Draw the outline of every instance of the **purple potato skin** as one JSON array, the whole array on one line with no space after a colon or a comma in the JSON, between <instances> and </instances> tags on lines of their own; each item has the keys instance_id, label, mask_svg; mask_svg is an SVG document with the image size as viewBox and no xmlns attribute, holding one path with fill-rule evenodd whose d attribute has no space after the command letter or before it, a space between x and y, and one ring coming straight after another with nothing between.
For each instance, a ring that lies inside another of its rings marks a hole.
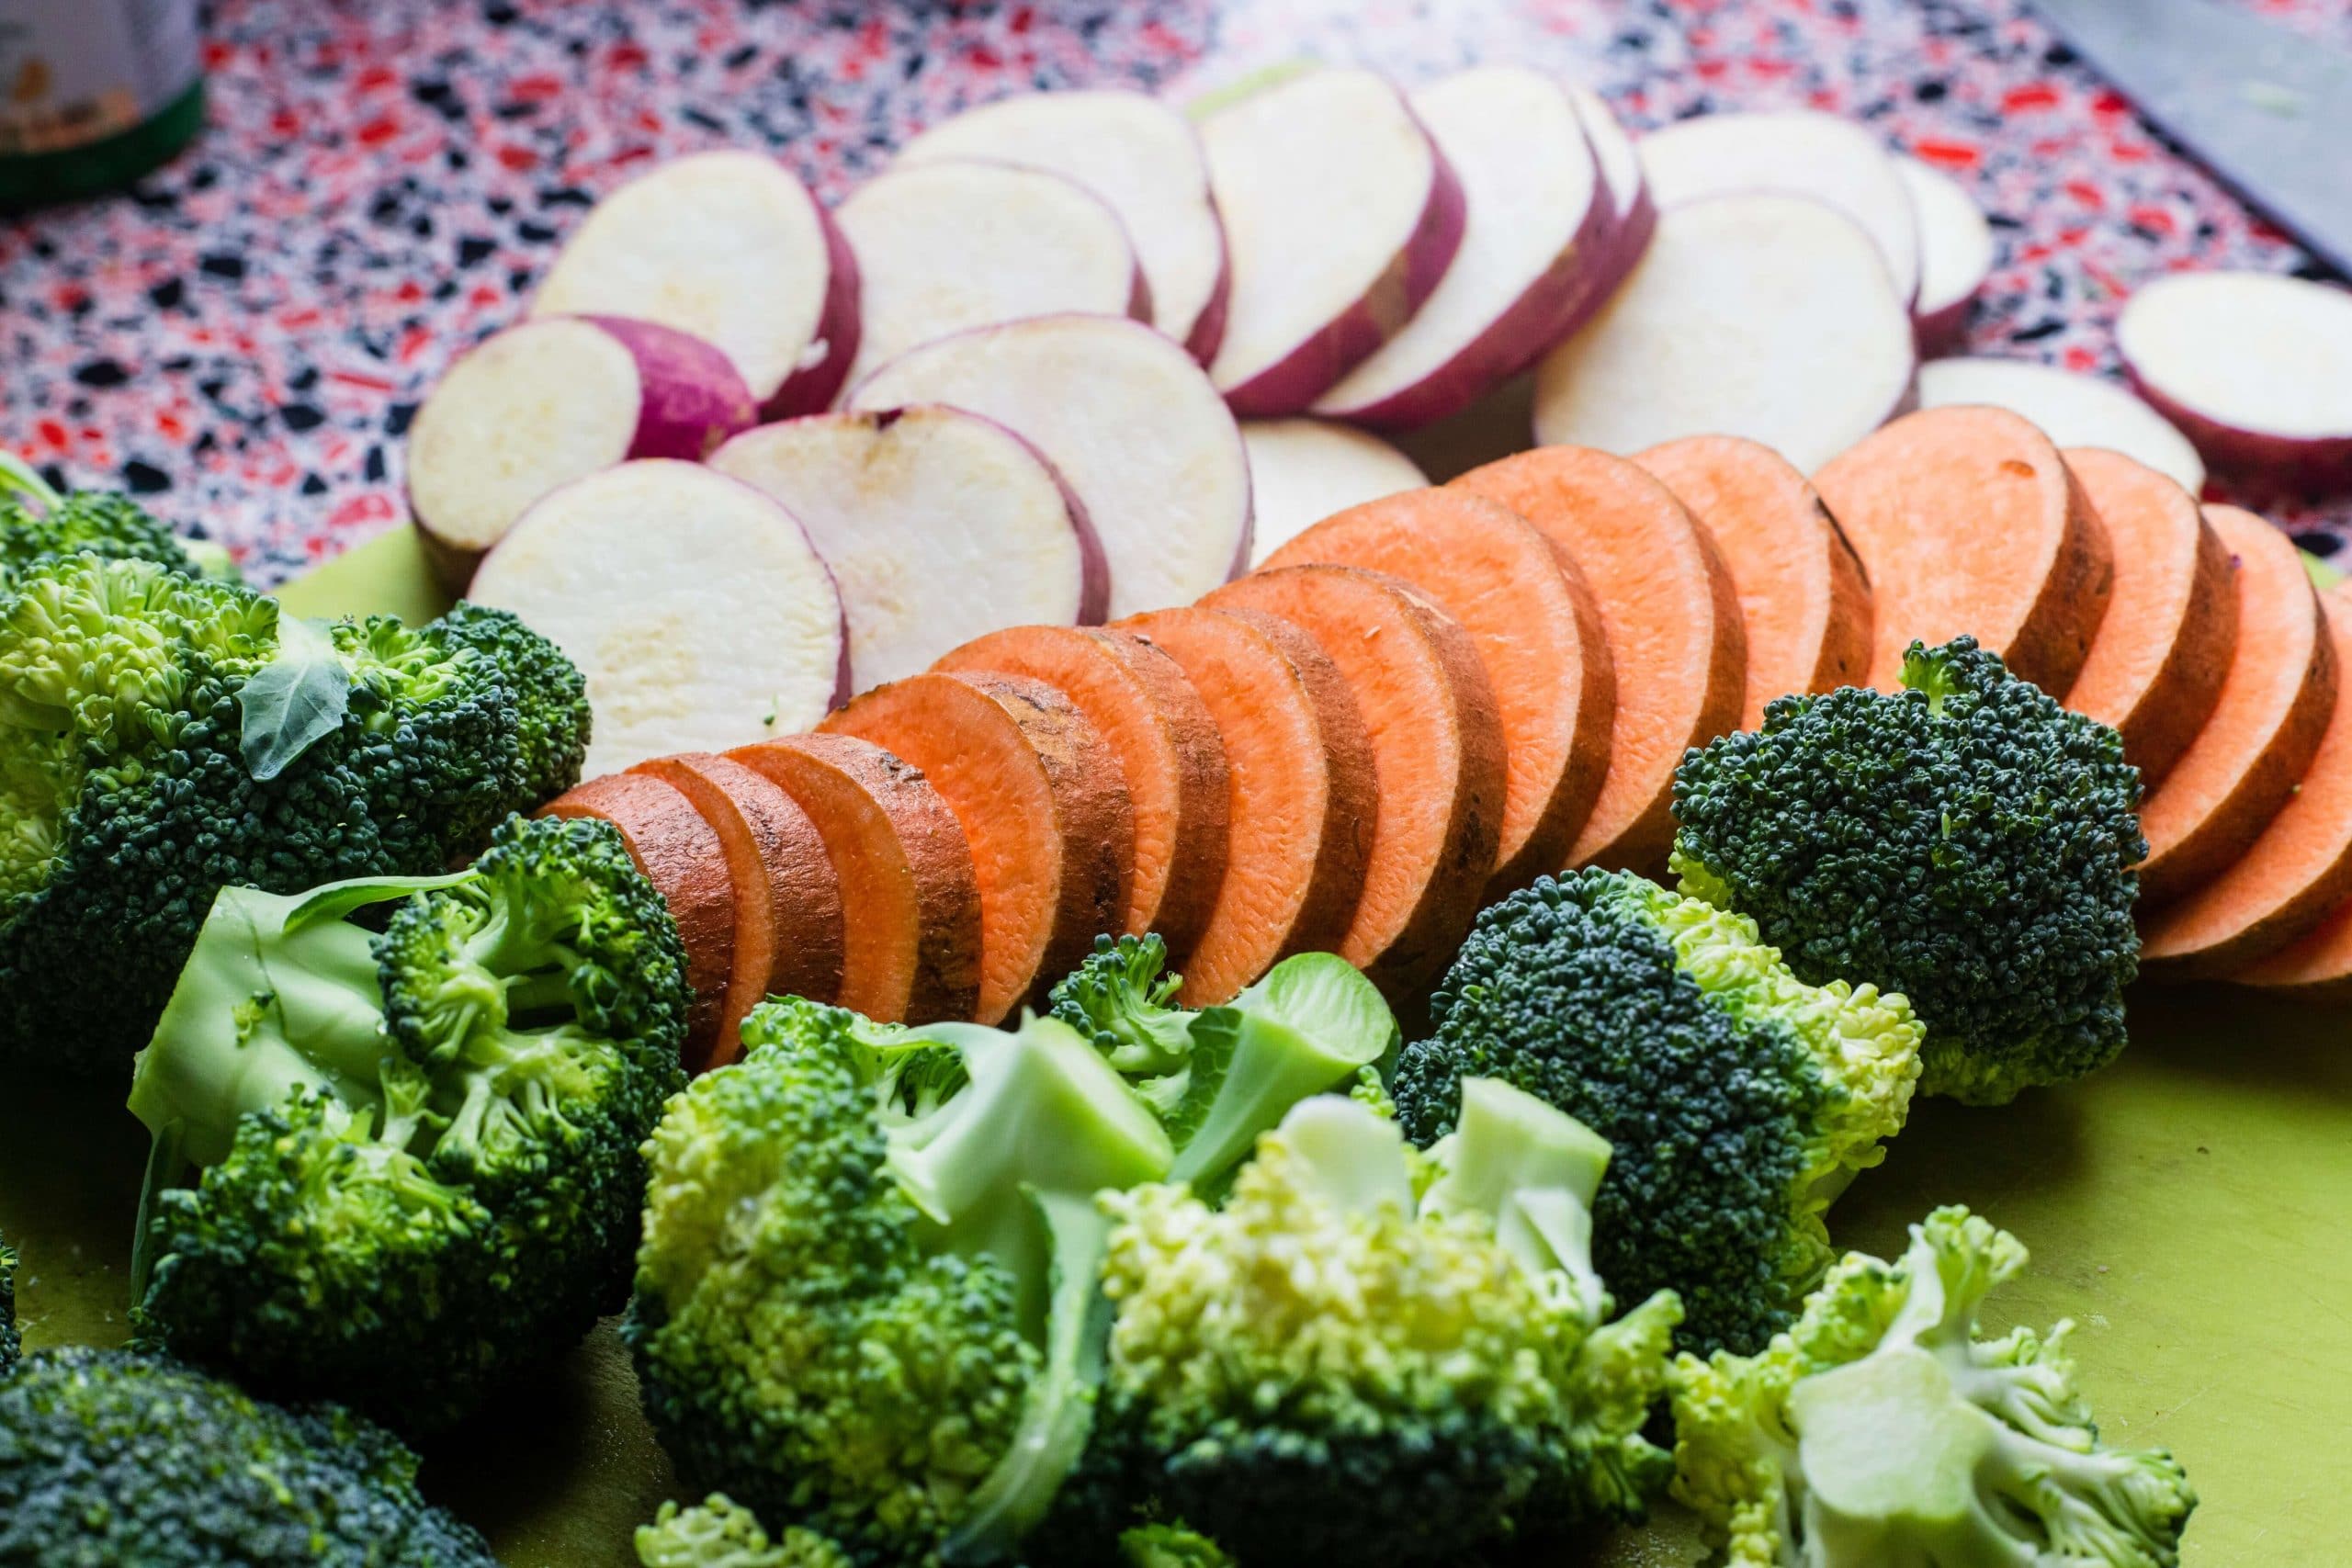
<instances>
[{"instance_id":1,"label":"purple potato skin","mask_svg":"<svg viewBox=\"0 0 2352 1568\"><path fill-rule=\"evenodd\" d=\"M1457 413L1534 363L1574 331L1606 299L1632 265L1621 252L1622 235L1606 186L1596 165L1592 197L1568 243L1520 295L1445 362L1416 381L1368 402L1344 407L1317 405L1316 413L1385 431L1411 430ZM1636 236L1636 244L1646 244L1646 234Z\"/></svg>"},{"instance_id":2,"label":"purple potato skin","mask_svg":"<svg viewBox=\"0 0 2352 1568\"><path fill-rule=\"evenodd\" d=\"M1412 234L1392 265L1357 299L1306 336L1280 359L1225 391L1226 400L1238 418L1268 418L1301 413L1404 325L1435 288L1460 247L1466 220L1464 193L1456 174L1423 128L1432 160L1432 178L1428 198Z\"/></svg>"},{"instance_id":3,"label":"purple potato skin","mask_svg":"<svg viewBox=\"0 0 2352 1568\"><path fill-rule=\"evenodd\" d=\"M760 406L759 418L768 421L822 412L835 405L859 346L861 313L860 280L855 257L832 217L813 193L808 193L826 246L828 282L813 340L828 345L823 358L794 369Z\"/></svg>"},{"instance_id":4,"label":"purple potato skin","mask_svg":"<svg viewBox=\"0 0 2352 1568\"><path fill-rule=\"evenodd\" d=\"M594 323L628 349L636 364L640 384L640 417L626 457L671 457L699 462L727 438L756 422L757 411L753 396L726 354L697 336L648 321L594 314L578 318Z\"/></svg>"},{"instance_id":5,"label":"purple potato skin","mask_svg":"<svg viewBox=\"0 0 2352 1568\"><path fill-rule=\"evenodd\" d=\"M2273 499L2320 497L2352 489L2352 435L2290 436L2229 424L2200 412L2155 386L2127 358L2123 367L2132 390L2185 434L2212 469L2264 490Z\"/></svg>"}]
</instances>

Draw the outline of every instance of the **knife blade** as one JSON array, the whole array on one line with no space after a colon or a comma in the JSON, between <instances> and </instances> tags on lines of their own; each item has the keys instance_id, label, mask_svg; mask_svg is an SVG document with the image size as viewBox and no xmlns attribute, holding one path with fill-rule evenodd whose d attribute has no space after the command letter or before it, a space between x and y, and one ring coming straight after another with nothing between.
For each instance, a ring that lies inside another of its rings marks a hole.
<instances>
[{"instance_id":1,"label":"knife blade","mask_svg":"<svg viewBox=\"0 0 2352 1568\"><path fill-rule=\"evenodd\" d=\"M2352 55L2211 0L2033 0L2035 9L2078 54L2217 177L2339 273L2352 276Z\"/></svg>"}]
</instances>

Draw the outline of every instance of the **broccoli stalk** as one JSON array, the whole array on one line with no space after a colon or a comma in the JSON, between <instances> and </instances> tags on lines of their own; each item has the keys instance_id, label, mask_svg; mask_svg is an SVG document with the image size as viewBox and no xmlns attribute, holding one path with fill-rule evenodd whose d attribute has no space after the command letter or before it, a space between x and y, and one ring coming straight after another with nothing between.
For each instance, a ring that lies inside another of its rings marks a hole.
<instances>
[{"instance_id":1,"label":"broccoli stalk","mask_svg":"<svg viewBox=\"0 0 2352 1568\"><path fill-rule=\"evenodd\" d=\"M2025 1088L2075 1078L2109 1062L2127 1043L2122 992L2137 974L2136 864L2147 853L2135 814L2141 785L2115 729L2069 712L1965 637L1936 649L1911 645L1898 694L1849 688L1775 701L1759 732L1728 735L1688 754L1676 773L1674 868L1684 891L1750 918L1802 979L1819 985L1839 976L1904 992L1925 1027L1920 1091L1983 1104L2005 1103Z\"/></svg>"},{"instance_id":2,"label":"broccoli stalk","mask_svg":"<svg viewBox=\"0 0 2352 1568\"><path fill-rule=\"evenodd\" d=\"M0 590L43 557L85 551L107 558L146 559L186 574L235 582L240 576L227 549L207 539L181 537L124 494L95 491L58 492L27 461L0 450Z\"/></svg>"},{"instance_id":3,"label":"broccoli stalk","mask_svg":"<svg viewBox=\"0 0 2352 1568\"><path fill-rule=\"evenodd\" d=\"M1472 1080L1453 1136L1417 1156L1394 1125L1354 1097L1304 1100L1260 1141L1218 1209L1177 1183L1104 1195L1115 1220L1104 1285L1116 1311L1096 1442L1071 1499L1097 1535L1139 1514L1182 1516L1246 1562L1454 1562L1507 1540L1547 1545L1604 1520L1634 1517L1665 1483L1668 1458L1639 1435L1659 1393L1678 1304L1665 1292L1611 1324L1582 1240L1609 1145L1570 1118L1501 1082Z\"/></svg>"},{"instance_id":4,"label":"broccoli stalk","mask_svg":"<svg viewBox=\"0 0 2352 1568\"><path fill-rule=\"evenodd\" d=\"M1855 1174L1882 1161L1884 1141L1903 1127L1919 1069L1920 1027L1901 995L1799 981L1747 920L1627 874L1588 871L1540 881L1484 910L1431 1002L1434 1033L1403 1051L1394 1089L1399 1122L1417 1142L1430 1144L1453 1129L1467 1077L1497 1077L1582 1120L1618 1149L1593 1204L1600 1272L1621 1291L1676 1290L1688 1314L1681 1340L1686 1348L1757 1348L1788 1321L1833 1260L1824 1213Z\"/></svg>"},{"instance_id":5,"label":"broccoli stalk","mask_svg":"<svg viewBox=\"0 0 2352 1568\"><path fill-rule=\"evenodd\" d=\"M1159 935L1097 939L1095 952L1050 992L1053 1014L1086 1035L1160 1117L1179 1152L1170 1179L1212 1190L1294 1103L1340 1084L1392 1053L1398 1036L1394 1016L1372 982L1334 953L1307 953L1286 959L1226 1005L1192 1012L1170 1005L1182 978L1164 972L1167 951Z\"/></svg>"},{"instance_id":6,"label":"broccoli stalk","mask_svg":"<svg viewBox=\"0 0 2352 1568\"><path fill-rule=\"evenodd\" d=\"M673 1102L647 1146L652 1166L635 1303L623 1333L635 1350L650 1419L684 1473L745 1502L772 1526L801 1524L836 1539L862 1562L1004 1559L1046 1511L1085 1442L1103 1326L1093 1288L1107 1226L1093 1194L1164 1177L1175 1155L1158 1122L1082 1037L1055 1020L1028 1019L1016 1032L942 1024L910 1035L794 998L763 1005L747 1022L745 1057L700 1078Z\"/></svg>"},{"instance_id":7,"label":"broccoli stalk","mask_svg":"<svg viewBox=\"0 0 2352 1568\"><path fill-rule=\"evenodd\" d=\"M388 1568L496 1568L496 1560L478 1532L424 1501L416 1488L417 1458L389 1433L334 1405L279 1408L167 1359L77 1348L35 1352L0 1383L0 1562L14 1563L136 1563L144 1568L294 1568L321 1563L368 1563Z\"/></svg>"},{"instance_id":8,"label":"broccoli stalk","mask_svg":"<svg viewBox=\"0 0 2352 1568\"><path fill-rule=\"evenodd\" d=\"M129 1104L156 1140L134 1267L135 1320L145 1336L189 1359L229 1367L261 1387L345 1400L413 1429L458 1418L500 1378L574 1339L623 1292L644 1168L637 1148L677 1083L687 1000L683 950L666 908L607 824L513 818L471 869L445 876L361 879L288 897L235 886L221 891L134 1077ZM380 934L353 919L390 907Z\"/></svg>"},{"instance_id":9,"label":"broccoli stalk","mask_svg":"<svg viewBox=\"0 0 2352 1568\"><path fill-rule=\"evenodd\" d=\"M1757 1357L1680 1358L1672 1372L1678 1496L1697 1512L1736 1568L1769 1568L1797 1562L1823 1568L1932 1562L1942 1568L1996 1568L2027 1562L2096 1562L2116 1568L2173 1568L2196 1496L2178 1463L2161 1450L2123 1450L2102 1445L2064 1348L2068 1323L2043 1338L2022 1327L1992 1340L1978 1337L1978 1315L1988 1293L2023 1270L2028 1256L2016 1238L1953 1206L1912 1227L1910 1248L1896 1264L1851 1254L1831 1273L1791 1331Z\"/></svg>"}]
</instances>

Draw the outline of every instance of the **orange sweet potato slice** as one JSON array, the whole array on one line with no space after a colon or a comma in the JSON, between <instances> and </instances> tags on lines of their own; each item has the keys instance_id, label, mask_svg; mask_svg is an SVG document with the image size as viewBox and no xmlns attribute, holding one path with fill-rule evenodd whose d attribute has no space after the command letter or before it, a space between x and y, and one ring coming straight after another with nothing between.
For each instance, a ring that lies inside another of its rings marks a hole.
<instances>
[{"instance_id":1,"label":"orange sweet potato slice","mask_svg":"<svg viewBox=\"0 0 2352 1568\"><path fill-rule=\"evenodd\" d=\"M1188 958L1215 902L1227 854L1228 788L1226 761L1215 722L1178 663L1163 651L1126 632L1096 627L1023 626L989 634L961 646L933 664L936 671L994 671L1041 680L1069 698L1118 755L1135 816L1135 863L1124 929L1132 934L1157 930L1177 964Z\"/></svg>"},{"instance_id":2,"label":"orange sweet potato slice","mask_svg":"<svg viewBox=\"0 0 2352 1568\"><path fill-rule=\"evenodd\" d=\"M1746 632L1731 578L1714 547L1673 494L1647 471L1623 459L1582 447L1555 446L1521 454L1470 470L1451 483L1510 506L1544 534L1575 563L1592 591L1614 669L1616 692L1608 768L1592 811L1566 856L1566 864L1593 864L1654 873L1662 871L1672 834L1670 782L1684 751L1734 728L1743 708L1747 661Z\"/></svg>"},{"instance_id":3,"label":"orange sweet potato slice","mask_svg":"<svg viewBox=\"0 0 2352 1568\"><path fill-rule=\"evenodd\" d=\"M883 1021L923 1022L971 1019L978 1010L981 948L980 901L970 853L955 815L918 769L878 746L844 734L777 738L739 749L728 755L781 787L812 820L840 886L844 916L840 1005Z\"/></svg>"},{"instance_id":4,"label":"orange sweet potato slice","mask_svg":"<svg viewBox=\"0 0 2352 1568\"><path fill-rule=\"evenodd\" d=\"M1180 607L1137 615L1117 625L1169 654L1182 670L1214 720L1228 769L1228 836L1226 866L1211 911L1182 972L1182 1004L1200 1008L1224 1002L1292 953L1336 949L1353 921L1379 806L1370 744L1353 700L1334 664L1307 634L1291 622L1252 612Z\"/></svg>"},{"instance_id":5,"label":"orange sweet potato slice","mask_svg":"<svg viewBox=\"0 0 2352 1568\"><path fill-rule=\"evenodd\" d=\"M1832 460L1815 476L1815 484L1862 562L1875 596L1871 682L1887 691L1897 688L1904 651L1915 639L1933 646L1966 633L2004 657L2010 670L2063 699L2082 667L2107 611L2114 579L2112 549L2101 522L2049 438L2018 414L1989 406L1952 405L1914 412L1892 422Z\"/></svg>"},{"instance_id":6,"label":"orange sweet potato slice","mask_svg":"<svg viewBox=\"0 0 2352 1568\"><path fill-rule=\"evenodd\" d=\"M1046 988L1086 955L1095 935L1122 929L1132 863L1133 816L1117 756L1069 699L1042 682L1012 675L925 673L869 691L824 720L823 733L854 735L888 750L920 769L956 818L970 849L981 906L982 948L978 1021L999 1023L1024 1000L1041 1001Z\"/></svg>"},{"instance_id":7,"label":"orange sweet potato slice","mask_svg":"<svg viewBox=\"0 0 2352 1568\"><path fill-rule=\"evenodd\" d=\"M2214 710L2236 646L2239 607L2230 553L2205 520L2197 501L2171 479L2121 454L2098 448L2067 448L2062 455L2110 536L2115 566L2115 590L2088 655L2067 694L2066 705L2117 728L2123 736L2126 757L2141 769L2144 784L2152 789L2178 761Z\"/></svg>"},{"instance_id":8,"label":"orange sweet potato slice","mask_svg":"<svg viewBox=\"0 0 2352 1568\"><path fill-rule=\"evenodd\" d=\"M1362 896L1337 952L1394 992L1411 992L1449 963L1476 912L1498 843L1504 785L1504 747L1498 711L1474 645L1463 627L1399 579L1352 568L1310 565L1256 573L1214 591L1201 602L1207 607L1251 609L1285 619L1304 629L1332 661L1350 690L1369 738L1379 800Z\"/></svg>"},{"instance_id":9,"label":"orange sweet potato slice","mask_svg":"<svg viewBox=\"0 0 2352 1568\"><path fill-rule=\"evenodd\" d=\"M647 774L619 773L583 782L541 808L539 815L562 818L596 818L617 828L633 860L663 898L676 922L686 956L688 982L692 994L684 1062L690 1073L704 1069L718 1050L734 962L735 901L725 852L718 833L675 786Z\"/></svg>"},{"instance_id":10,"label":"orange sweet potato slice","mask_svg":"<svg viewBox=\"0 0 2352 1568\"><path fill-rule=\"evenodd\" d=\"M2231 506L2206 507L2207 520L2236 559L2240 635L2214 712L2158 788L2142 804L2141 823L2151 850L2141 870L2141 908L2145 912L2203 886L2245 854L2288 800L2312 764L2335 707L2340 674L2333 646L2323 629L2319 603L2295 547L2284 534L2259 517Z\"/></svg>"},{"instance_id":11,"label":"orange sweet potato slice","mask_svg":"<svg viewBox=\"0 0 2352 1568\"><path fill-rule=\"evenodd\" d=\"M1664 482L1707 533L1729 571L1741 607L1747 651L1747 670L1740 727L1759 728L1766 705L1783 694L1823 693L1866 681L1873 634L1872 592L1859 559L1805 475L1767 446L1734 435L1702 435L1666 443L1635 455L1634 461Z\"/></svg>"},{"instance_id":12,"label":"orange sweet potato slice","mask_svg":"<svg viewBox=\"0 0 2352 1568\"><path fill-rule=\"evenodd\" d=\"M1273 569L1317 562L1385 572L1409 582L1467 630L1495 695L1505 740L1506 778L1498 864L1485 895L1490 899L1563 866L1599 795L1608 760L1616 683L1591 592L1563 551L1509 507L1466 491L1434 488L1408 491L1348 509L1308 528L1276 550L1262 565Z\"/></svg>"}]
</instances>

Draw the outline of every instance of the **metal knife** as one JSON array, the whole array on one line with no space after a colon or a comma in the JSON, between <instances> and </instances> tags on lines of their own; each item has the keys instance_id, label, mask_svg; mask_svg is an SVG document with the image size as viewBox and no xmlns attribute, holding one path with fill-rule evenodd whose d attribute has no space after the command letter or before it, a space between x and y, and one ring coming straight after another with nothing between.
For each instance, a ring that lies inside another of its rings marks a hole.
<instances>
[{"instance_id":1,"label":"metal knife","mask_svg":"<svg viewBox=\"0 0 2352 1568\"><path fill-rule=\"evenodd\" d=\"M2223 182L2339 273L2352 277L2352 55L2211 0L2032 0L2035 9L2088 64Z\"/></svg>"}]
</instances>

